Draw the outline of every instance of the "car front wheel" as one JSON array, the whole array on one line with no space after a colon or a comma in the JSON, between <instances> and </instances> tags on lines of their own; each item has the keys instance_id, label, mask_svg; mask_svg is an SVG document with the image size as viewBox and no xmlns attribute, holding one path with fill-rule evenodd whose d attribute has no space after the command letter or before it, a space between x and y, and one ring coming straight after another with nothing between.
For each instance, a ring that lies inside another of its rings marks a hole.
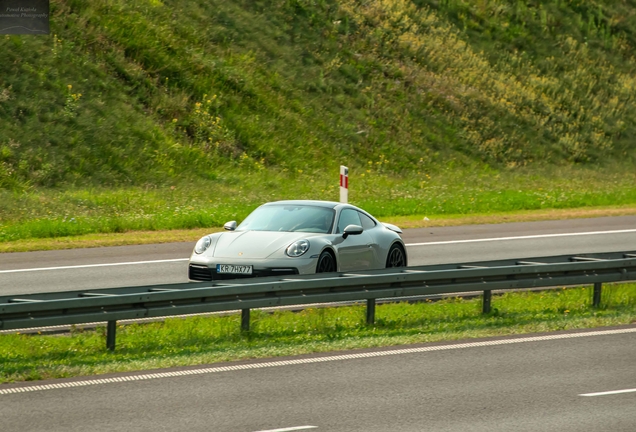
<instances>
[{"instance_id":1,"label":"car front wheel","mask_svg":"<svg viewBox=\"0 0 636 432\"><path fill-rule=\"evenodd\" d=\"M334 258L331 253L327 251L323 251L320 256L317 264L316 273L322 273L333 272L337 271L336 268L336 263Z\"/></svg>"},{"instance_id":2,"label":"car front wheel","mask_svg":"<svg viewBox=\"0 0 636 432\"><path fill-rule=\"evenodd\" d=\"M393 244L390 249L387 257L386 268L399 267L405 267L407 263L406 262L406 255L402 247L398 244Z\"/></svg>"}]
</instances>

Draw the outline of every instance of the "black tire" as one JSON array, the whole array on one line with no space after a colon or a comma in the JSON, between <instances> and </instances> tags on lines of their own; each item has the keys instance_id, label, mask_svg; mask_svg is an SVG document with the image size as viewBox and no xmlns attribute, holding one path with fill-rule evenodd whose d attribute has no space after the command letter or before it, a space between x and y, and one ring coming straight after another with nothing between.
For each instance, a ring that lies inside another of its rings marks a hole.
<instances>
[{"instance_id":1,"label":"black tire","mask_svg":"<svg viewBox=\"0 0 636 432\"><path fill-rule=\"evenodd\" d=\"M402 267L406 267L407 263L407 260L405 252L403 248L400 244L396 243L391 246L391 247L387 256L386 267L387 268Z\"/></svg>"},{"instance_id":2,"label":"black tire","mask_svg":"<svg viewBox=\"0 0 636 432\"><path fill-rule=\"evenodd\" d=\"M331 252L327 251L323 251L318 259L318 261L316 269L316 273L321 273L336 272L337 268L335 259Z\"/></svg>"}]
</instances>

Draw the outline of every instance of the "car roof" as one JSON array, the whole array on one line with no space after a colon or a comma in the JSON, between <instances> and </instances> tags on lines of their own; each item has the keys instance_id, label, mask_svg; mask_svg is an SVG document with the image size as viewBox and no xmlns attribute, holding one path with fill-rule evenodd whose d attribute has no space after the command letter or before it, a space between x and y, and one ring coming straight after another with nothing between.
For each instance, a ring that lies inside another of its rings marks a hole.
<instances>
[{"instance_id":1,"label":"car roof","mask_svg":"<svg viewBox=\"0 0 636 432\"><path fill-rule=\"evenodd\" d=\"M316 206L328 208L334 208L340 205L343 205L343 203L333 202L329 201L311 200L285 200L281 201L269 202L263 206L274 205L301 205Z\"/></svg>"},{"instance_id":2,"label":"car roof","mask_svg":"<svg viewBox=\"0 0 636 432\"><path fill-rule=\"evenodd\" d=\"M262 205L262 206L277 205L298 205L317 206L325 208L336 209L337 207L344 208L349 208L354 209L360 211L373 219L377 222L380 223L378 220L366 211L355 206L347 203L343 203L331 201L311 200L283 200L279 201L269 202Z\"/></svg>"}]
</instances>

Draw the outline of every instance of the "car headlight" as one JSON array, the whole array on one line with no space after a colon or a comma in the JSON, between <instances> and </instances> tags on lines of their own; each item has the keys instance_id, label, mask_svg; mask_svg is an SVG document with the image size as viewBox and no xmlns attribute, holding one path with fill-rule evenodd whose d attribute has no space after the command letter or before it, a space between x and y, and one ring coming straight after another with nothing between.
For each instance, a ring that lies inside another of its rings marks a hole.
<instances>
[{"instance_id":1,"label":"car headlight","mask_svg":"<svg viewBox=\"0 0 636 432\"><path fill-rule=\"evenodd\" d=\"M206 237L201 238L196 244L194 251L198 254L200 254L204 252L210 247L211 243L212 242L210 237L208 236L204 236Z\"/></svg>"},{"instance_id":2,"label":"car headlight","mask_svg":"<svg viewBox=\"0 0 636 432\"><path fill-rule=\"evenodd\" d=\"M291 257L297 257L301 256L309 250L310 245L309 241L305 240L299 240L290 245L287 249L286 254Z\"/></svg>"}]
</instances>

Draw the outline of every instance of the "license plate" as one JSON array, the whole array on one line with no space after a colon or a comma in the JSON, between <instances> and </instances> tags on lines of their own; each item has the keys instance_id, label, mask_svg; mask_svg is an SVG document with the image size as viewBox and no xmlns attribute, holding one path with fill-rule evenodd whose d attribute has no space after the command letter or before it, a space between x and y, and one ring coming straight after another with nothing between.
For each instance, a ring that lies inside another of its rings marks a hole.
<instances>
[{"instance_id":1,"label":"license plate","mask_svg":"<svg viewBox=\"0 0 636 432\"><path fill-rule=\"evenodd\" d=\"M242 274L251 275L253 270L252 265L237 265L221 264L217 264L216 267L217 273L222 274Z\"/></svg>"}]
</instances>

